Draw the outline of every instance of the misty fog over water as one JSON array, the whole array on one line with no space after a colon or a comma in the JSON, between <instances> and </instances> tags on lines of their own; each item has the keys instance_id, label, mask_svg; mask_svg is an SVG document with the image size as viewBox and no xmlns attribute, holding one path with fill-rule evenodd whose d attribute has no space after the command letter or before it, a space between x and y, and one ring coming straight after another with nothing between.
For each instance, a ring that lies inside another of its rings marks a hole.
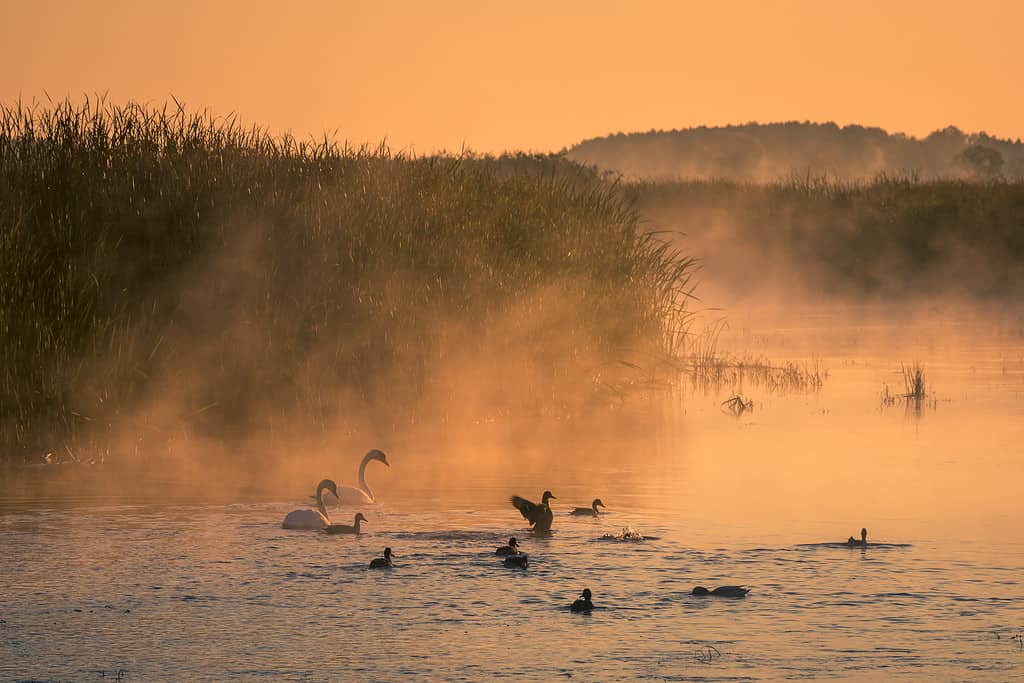
<instances>
[{"instance_id":1,"label":"misty fog over water","mask_svg":"<svg viewBox=\"0 0 1024 683\"><path fill-rule=\"evenodd\" d=\"M1020 676L1024 548L1017 525L1024 470L1024 322L1020 183L1006 178L837 182L614 181L559 157L427 158L300 146L200 116L175 115L143 128L145 108L56 114L62 137L8 127L0 159L11 182L0 195L4 244L0 299L8 361L5 365L0 574L9 580L0 599L0 677L85 680L273 679L638 680L910 677L1005 680ZM360 486L359 462L372 447L388 454L363 472L374 502L325 508L332 524L367 517L359 536L281 529L286 513L311 507L317 481ZM538 500L552 491L553 534L534 534L508 498ZM513 535L530 556L527 570L504 567L494 552ZM696 597L693 587L749 587L746 598ZM598 609L574 615L568 607L586 587ZM125 136L79 135L102 118ZM394 551L394 569L367 569L386 546ZM570 516L596 498L607 503L606 515ZM845 543L864 527L868 545Z\"/></svg>"}]
</instances>

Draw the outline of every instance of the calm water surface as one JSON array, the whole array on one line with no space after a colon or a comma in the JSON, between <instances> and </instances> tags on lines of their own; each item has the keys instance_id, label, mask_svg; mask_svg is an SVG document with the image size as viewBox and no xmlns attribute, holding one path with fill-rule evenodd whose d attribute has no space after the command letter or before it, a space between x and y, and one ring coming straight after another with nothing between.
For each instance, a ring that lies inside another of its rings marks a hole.
<instances>
[{"instance_id":1,"label":"calm water surface","mask_svg":"<svg viewBox=\"0 0 1024 683\"><path fill-rule=\"evenodd\" d=\"M907 326L884 322L837 326L835 317L810 315L783 324L752 315L735 320L722 342L783 359L818 358L831 374L821 392L780 395L748 382L739 392L755 401L755 410L736 420L718 407L731 390L639 397L646 427L612 437L593 429L553 444L540 435L522 434L513 447L485 438L479 453L454 460L442 444L410 443L388 448L393 467L368 472L382 502L362 509L370 521L359 539L281 530L280 520L303 502L304 491L217 504L60 505L63 492L11 492L0 512L0 678L7 680L221 680L226 678L276 680L483 680L730 680L807 678L1005 681L1024 677L1024 650L1013 636L1024 632L1024 535L1021 531L1024 479L1024 344L1012 317L985 328L947 316ZM882 385L899 388L899 362L924 361L937 398L919 412L880 405ZM513 492L535 499L548 487L558 496L554 536L532 538L506 499ZM532 557L528 571L504 569L492 550L514 534ZM692 598L694 585L746 584L753 592L743 600ZM863 525L872 539L906 546L853 549L802 544L843 540ZM602 497L611 513L596 520L568 517L565 509ZM601 608L590 615L570 615L567 606L586 585ZM394 548L397 568L370 572L365 565L386 546ZM310 473L310 487L324 474L352 484L356 462L348 457L335 473ZM623 542L600 539L629 526L659 540ZM347 522L354 508L332 514Z\"/></svg>"}]
</instances>

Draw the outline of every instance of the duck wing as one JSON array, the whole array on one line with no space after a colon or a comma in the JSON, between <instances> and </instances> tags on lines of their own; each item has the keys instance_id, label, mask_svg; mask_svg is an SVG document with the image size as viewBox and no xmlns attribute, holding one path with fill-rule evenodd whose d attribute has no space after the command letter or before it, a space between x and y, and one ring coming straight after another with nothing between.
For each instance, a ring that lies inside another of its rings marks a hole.
<instances>
[{"instance_id":1,"label":"duck wing","mask_svg":"<svg viewBox=\"0 0 1024 683\"><path fill-rule=\"evenodd\" d=\"M510 501L513 505L531 525L535 524L540 520L546 506L538 504L532 502L519 496L511 496Z\"/></svg>"}]
</instances>

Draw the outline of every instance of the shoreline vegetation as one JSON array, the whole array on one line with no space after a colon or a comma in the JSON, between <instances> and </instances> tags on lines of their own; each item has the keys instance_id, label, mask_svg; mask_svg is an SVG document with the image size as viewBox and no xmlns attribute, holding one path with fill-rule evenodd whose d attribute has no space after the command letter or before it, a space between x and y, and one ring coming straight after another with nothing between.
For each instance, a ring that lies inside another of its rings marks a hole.
<instances>
[{"instance_id":1,"label":"shoreline vegetation","mask_svg":"<svg viewBox=\"0 0 1024 683\"><path fill-rule=\"evenodd\" d=\"M40 107L0 107L0 346L4 359L0 388L0 460L37 462L46 452L61 462L100 462L135 453L160 454L186 442L287 439L289 435L353 431L360 419L385 423L446 417L454 410L567 414L594 400L587 371L627 347L666 357L680 353L696 262L638 226L637 214L591 170L546 157L412 157L380 149L350 148L328 140L305 142L180 106L110 105L101 100Z\"/></svg>"},{"instance_id":2,"label":"shoreline vegetation","mask_svg":"<svg viewBox=\"0 0 1024 683\"><path fill-rule=\"evenodd\" d=\"M653 229L675 235L675 244L705 261L714 272L715 283L740 294L775 287L787 290L786 300L795 300L803 292L817 292L861 302L873 298L908 300L918 298L1012 301L1024 296L1024 180L921 180L912 175L883 175L864 181L841 181L822 176L793 177L762 184L720 180L635 181L622 184L622 193Z\"/></svg>"},{"instance_id":3,"label":"shoreline vegetation","mask_svg":"<svg viewBox=\"0 0 1024 683\"><path fill-rule=\"evenodd\" d=\"M698 178L767 183L792 176L825 176L845 183L871 180L881 174L892 176L914 175L925 179L1024 179L1024 143L1019 139L1002 139L983 132L967 133L951 125L922 138L859 125L791 121L772 123L758 123L614 134L582 141L563 152L571 160L617 172L630 179L670 180L680 178Z\"/></svg>"},{"instance_id":4,"label":"shoreline vegetation","mask_svg":"<svg viewBox=\"0 0 1024 683\"><path fill-rule=\"evenodd\" d=\"M961 288L974 295L1001 296L1022 292L1024 182L922 181L909 177L845 183L805 178L761 185L724 181L629 181L556 155L417 157L323 140L301 141L181 106L111 105L101 100L39 107L0 106L0 400L0 463L26 463L156 459L203 443L254 444L271 452L277 444L322 442L392 427L503 416L567 418L622 404L630 394L669 388L678 378L706 391L747 382L772 391L814 391L828 374L815 363L778 365L762 358L730 356L717 349L718 326L703 324L693 299L699 262L745 250L760 261L735 260L740 286L756 292L774 269L799 270L802 284L824 282L855 297L892 288L911 294L949 277L952 249L966 243L985 266ZM690 227L715 225L716 243ZM697 238L677 240L679 228Z\"/></svg>"}]
</instances>

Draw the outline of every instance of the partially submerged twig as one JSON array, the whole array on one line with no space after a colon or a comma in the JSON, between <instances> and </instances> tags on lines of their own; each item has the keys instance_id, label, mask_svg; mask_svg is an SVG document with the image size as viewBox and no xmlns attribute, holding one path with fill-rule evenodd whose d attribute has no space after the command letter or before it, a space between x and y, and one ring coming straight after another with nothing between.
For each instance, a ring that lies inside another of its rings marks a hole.
<instances>
[{"instance_id":1,"label":"partially submerged twig","mask_svg":"<svg viewBox=\"0 0 1024 683\"><path fill-rule=\"evenodd\" d=\"M701 650L694 651L694 659L701 663L709 663L714 659L719 658L722 656L720 651L712 645L704 645Z\"/></svg>"},{"instance_id":2,"label":"partially submerged twig","mask_svg":"<svg viewBox=\"0 0 1024 683\"><path fill-rule=\"evenodd\" d=\"M721 403L722 409L737 418L741 417L747 411L753 412L754 404L752 400L746 400L738 394Z\"/></svg>"}]
</instances>

